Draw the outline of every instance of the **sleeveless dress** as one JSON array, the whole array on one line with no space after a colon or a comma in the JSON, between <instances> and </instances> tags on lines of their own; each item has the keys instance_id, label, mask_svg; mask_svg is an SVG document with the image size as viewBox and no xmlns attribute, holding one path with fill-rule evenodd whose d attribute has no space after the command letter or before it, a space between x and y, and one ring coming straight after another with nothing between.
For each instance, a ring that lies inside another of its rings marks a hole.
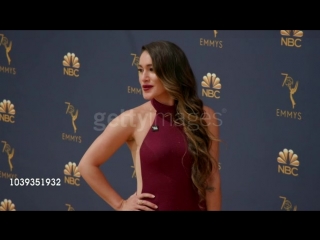
<instances>
[{"instance_id":1,"label":"sleeveless dress","mask_svg":"<svg viewBox=\"0 0 320 240\"><path fill-rule=\"evenodd\" d=\"M155 199L149 198L144 199L154 203L159 207L155 211L198 211L205 210L205 205L199 205L199 196L191 178L191 168L193 160L192 155L188 152L187 140L186 136L181 126L178 126L173 123L173 117L176 113L176 105L170 106L163 104L152 98L151 102L157 113L150 129L144 139L140 148L141 173L142 177L142 193L150 193L155 195Z\"/></svg>"}]
</instances>

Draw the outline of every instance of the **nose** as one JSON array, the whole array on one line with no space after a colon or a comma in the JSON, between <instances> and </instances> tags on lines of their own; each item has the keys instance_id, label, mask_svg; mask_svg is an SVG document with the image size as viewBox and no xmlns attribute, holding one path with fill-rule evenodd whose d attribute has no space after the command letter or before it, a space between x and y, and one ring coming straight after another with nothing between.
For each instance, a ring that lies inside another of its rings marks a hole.
<instances>
[{"instance_id":1,"label":"nose","mask_svg":"<svg viewBox=\"0 0 320 240\"><path fill-rule=\"evenodd\" d=\"M142 82L146 82L150 81L150 77L148 71L143 71L140 75L140 79Z\"/></svg>"}]
</instances>

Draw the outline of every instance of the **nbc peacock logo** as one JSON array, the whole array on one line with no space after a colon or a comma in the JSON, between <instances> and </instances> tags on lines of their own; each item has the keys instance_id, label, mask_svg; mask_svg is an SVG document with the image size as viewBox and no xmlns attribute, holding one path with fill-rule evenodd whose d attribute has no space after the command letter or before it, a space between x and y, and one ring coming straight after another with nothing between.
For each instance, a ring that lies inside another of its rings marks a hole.
<instances>
[{"instance_id":1,"label":"nbc peacock logo","mask_svg":"<svg viewBox=\"0 0 320 240\"><path fill-rule=\"evenodd\" d=\"M15 115L16 113L14 104L9 100L4 99L1 103L0 101L0 121L11 123L12 123L16 122L14 121Z\"/></svg>"},{"instance_id":2,"label":"nbc peacock logo","mask_svg":"<svg viewBox=\"0 0 320 240\"><path fill-rule=\"evenodd\" d=\"M63 172L65 176L64 178L64 182L67 184L76 186L80 186L80 178L81 176L77 166L76 163L69 162L69 163L65 165L65 168Z\"/></svg>"},{"instance_id":3,"label":"nbc peacock logo","mask_svg":"<svg viewBox=\"0 0 320 240\"><path fill-rule=\"evenodd\" d=\"M294 47L300 48L301 47L301 43L303 35L303 31L299 30L280 30L281 38L281 46Z\"/></svg>"},{"instance_id":4,"label":"nbc peacock logo","mask_svg":"<svg viewBox=\"0 0 320 240\"><path fill-rule=\"evenodd\" d=\"M220 78L214 73L207 73L207 75L203 76L203 79L201 83L202 89L202 96L204 96L210 98L214 98L219 99L220 97L220 90L222 86L220 82Z\"/></svg>"},{"instance_id":5,"label":"nbc peacock logo","mask_svg":"<svg viewBox=\"0 0 320 240\"><path fill-rule=\"evenodd\" d=\"M68 76L75 77L79 77L79 71L80 65L79 58L73 53L68 52L64 57L62 63L64 67L63 70L63 74Z\"/></svg>"},{"instance_id":6,"label":"nbc peacock logo","mask_svg":"<svg viewBox=\"0 0 320 240\"><path fill-rule=\"evenodd\" d=\"M279 156L277 158L277 162L279 163L278 168L278 173L286 174L287 175L298 176L297 170L298 172L298 166L300 165L300 161L298 159L298 155L294 153L295 152L291 149L287 150L286 148L279 152Z\"/></svg>"},{"instance_id":7,"label":"nbc peacock logo","mask_svg":"<svg viewBox=\"0 0 320 240\"><path fill-rule=\"evenodd\" d=\"M15 204L9 199L3 199L5 200L1 201L0 206L0 211L16 211L15 206Z\"/></svg>"},{"instance_id":8,"label":"nbc peacock logo","mask_svg":"<svg viewBox=\"0 0 320 240\"><path fill-rule=\"evenodd\" d=\"M220 31L216 30L212 30L213 32L212 37L213 35L213 40L211 37L210 39L206 38L200 38L200 46L204 46L218 48L223 48L223 44L222 40L218 40L217 38Z\"/></svg>"},{"instance_id":9,"label":"nbc peacock logo","mask_svg":"<svg viewBox=\"0 0 320 240\"><path fill-rule=\"evenodd\" d=\"M5 51L6 61L7 59L6 63L9 65L7 66L1 66L0 64L0 74L1 72L15 75L16 73L16 69L12 67L7 67L11 65L11 60L10 53L12 49L12 41L9 41L9 40L5 35L0 33L0 49L3 45Z\"/></svg>"}]
</instances>

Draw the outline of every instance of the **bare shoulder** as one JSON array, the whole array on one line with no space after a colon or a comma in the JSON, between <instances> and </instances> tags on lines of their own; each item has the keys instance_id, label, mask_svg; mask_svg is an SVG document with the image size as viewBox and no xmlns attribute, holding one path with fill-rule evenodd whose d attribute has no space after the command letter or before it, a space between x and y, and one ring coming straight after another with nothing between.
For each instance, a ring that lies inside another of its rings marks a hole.
<instances>
[{"instance_id":1,"label":"bare shoulder","mask_svg":"<svg viewBox=\"0 0 320 240\"><path fill-rule=\"evenodd\" d=\"M138 106L127 110L123 112L116 118L114 118L118 120L116 121L121 121L125 123L137 123L138 119L139 121L139 116L147 113L151 106L150 101L147 102L142 104Z\"/></svg>"},{"instance_id":2,"label":"bare shoulder","mask_svg":"<svg viewBox=\"0 0 320 240\"><path fill-rule=\"evenodd\" d=\"M221 120L218 119L217 114L213 109L207 106L203 106L204 113L203 117L206 122L208 127L213 134L217 136L218 135L220 122Z\"/></svg>"},{"instance_id":3,"label":"bare shoulder","mask_svg":"<svg viewBox=\"0 0 320 240\"><path fill-rule=\"evenodd\" d=\"M128 117L133 124L134 122L134 125L137 125L143 117L144 118L151 110L152 112L152 106L150 101L148 101L138 106L128 110L122 113L124 115L121 117L128 119Z\"/></svg>"},{"instance_id":4,"label":"bare shoulder","mask_svg":"<svg viewBox=\"0 0 320 240\"><path fill-rule=\"evenodd\" d=\"M151 102L152 101L148 101L130 110L134 113L133 114L137 115L140 114L146 114L151 111L153 110L153 108Z\"/></svg>"},{"instance_id":5,"label":"bare shoulder","mask_svg":"<svg viewBox=\"0 0 320 240\"><path fill-rule=\"evenodd\" d=\"M152 105L151 105L150 101L147 102L135 107L127 110L123 112L115 118L109 123L110 127L117 127L124 128L128 130L133 134L136 128L138 128L140 123L141 123L141 120L145 119L152 109Z\"/></svg>"},{"instance_id":6,"label":"bare shoulder","mask_svg":"<svg viewBox=\"0 0 320 240\"><path fill-rule=\"evenodd\" d=\"M210 115L214 115L215 113L215 111L211 108L205 105L203 107L204 112Z\"/></svg>"},{"instance_id":7,"label":"bare shoulder","mask_svg":"<svg viewBox=\"0 0 320 240\"><path fill-rule=\"evenodd\" d=\"M139 126L139 124L141 120L145 116L150 104L151 103L147 102L131 109L126 110L110 121L103 133L101 134L101 138L104 139L110 139L110 137L114 137L113 140L117 139L117 141L131 141L134 139L134 135L136 130Z\"/></svg>"},{"instance_id":8,"label":"bare shoulder","mask_svg":"<svg viewBox=\"0 0 320 240\"><path fill-rule=\"evenodd\" d=\"M215 111L211 108L205 105L203 107L204 114L203 118L208 122L208 121L214 123L218 122L217 121L216 115Z\"/></svg>"}]
</instances>

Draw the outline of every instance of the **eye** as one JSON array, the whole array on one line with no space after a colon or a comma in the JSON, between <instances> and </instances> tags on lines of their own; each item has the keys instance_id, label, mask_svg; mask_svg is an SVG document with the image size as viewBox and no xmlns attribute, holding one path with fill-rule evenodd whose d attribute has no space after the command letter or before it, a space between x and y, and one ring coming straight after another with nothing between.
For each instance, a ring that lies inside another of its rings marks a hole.
<instances>
[{"instance_id":1,"label":"eye","mask_svg":"<svg viewBox=\"0 0 320 240\"><path fill-rule=\"evenodd\" d=\"M138 68L138 72L142 72L142 69L140 68Z\"/></svg>"},{"instance_id":2,"label":"eye","mask_svg":"<svg viewBox=\"0 0 320 240\"><path fill-rule=\"evenodd\" d=\"M151 71L153 71L153 68L148 69Z\"/></svg>"}]
</instances>

